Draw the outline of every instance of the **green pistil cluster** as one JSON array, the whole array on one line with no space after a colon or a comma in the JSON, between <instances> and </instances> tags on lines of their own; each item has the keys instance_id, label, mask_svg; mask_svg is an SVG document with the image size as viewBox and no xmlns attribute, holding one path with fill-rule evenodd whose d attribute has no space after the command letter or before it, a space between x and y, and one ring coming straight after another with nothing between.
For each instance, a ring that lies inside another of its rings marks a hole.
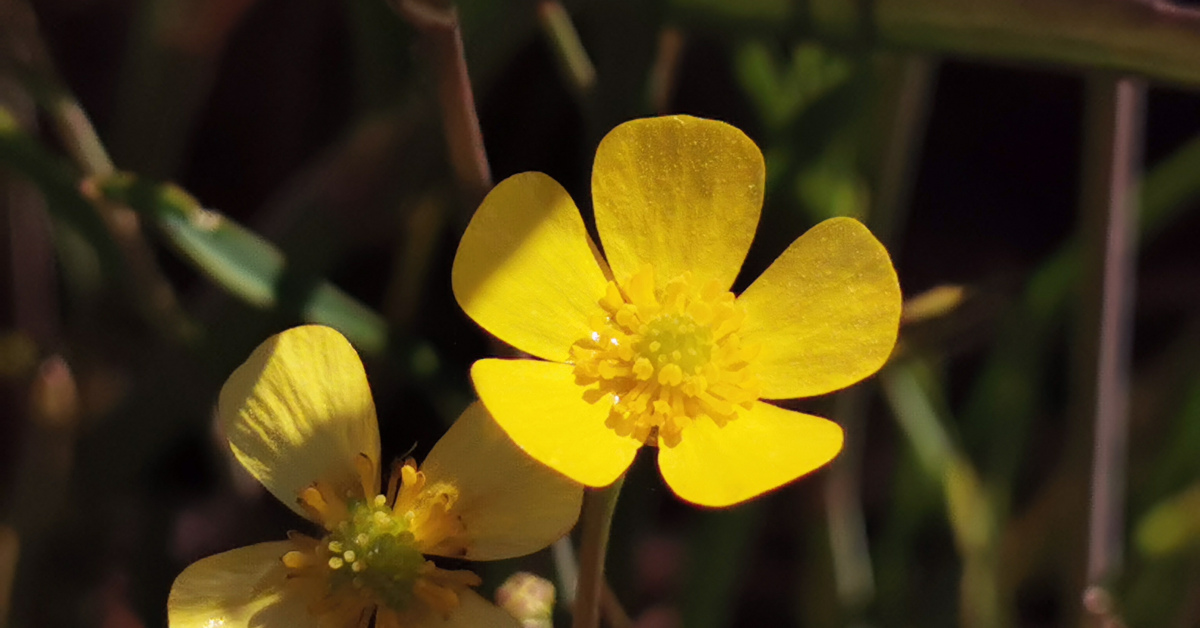
<instances>
[{"instance_id":1,"label":"green pistil cluster","mask_svg":"<svg viewBox=\"0 0 1200 628\"><path fill-rule=\"evenodd\" d=\"M642 337L633 348L638 354L647 358L656 371L669 364L676 364L684 374L699 374L703 366L709 363L711 357L713 341L712 332L707 326L699 326L689 315L665 314L657 317L645 326Z\"/></svg>"},{"instance_id":2,"label":"green pistil cluster","mask_svg":"<svg viewBox=\"0 0 1200 628\"><path fill-rule=\"evenodd\" d=\"M330 583L336 589L348 585L369 590L381 602L393 610L400 611L408 607L413 597L413 586L426 560L416 547L415 540L404 517L396 516L383 494L368 502L355 501L348 504L350 517L339 524L323 541L329 553L328 566L331 570Z\"/></svg>"}]
</instances>

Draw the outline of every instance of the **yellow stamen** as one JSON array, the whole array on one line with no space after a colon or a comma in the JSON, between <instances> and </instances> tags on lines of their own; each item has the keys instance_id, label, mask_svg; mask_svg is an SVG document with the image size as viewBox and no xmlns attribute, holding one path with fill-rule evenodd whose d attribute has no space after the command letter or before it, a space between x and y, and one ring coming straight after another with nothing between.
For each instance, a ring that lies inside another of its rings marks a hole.
<instances>
[{"instance_id":1,"label":"yellow stamen","mask_svg":"<svg viewBox=\"0 0 1200 628\"><path fill-rule=\"evenodd\" d=\"M364 453L360 453L354 459L355 467L359 478L362 491L361 495L364 499L369 497L378 493L379 474L373 461Z\"/></svg>"},{"instance_id":2,"label":"yellow stamen","mask_svg":"<svg viewBox=\"0 0 1200 628\"><path fill-rule=\"evenodd\" d=\"M340 498L329 484L322 482L317 482L301 491L298 500L301 506L305 508L311 515L327 529L331 529L338 522L344 520L348 514L344 500Z\"/></svg>"},{"instance_id":3,"label":"yellow stamen","mask_svg":"<svg viewBox=\"0 0 1200 628\"><path fill-rule=\"evenodd\" d=\"M282 558L283 564L290 569L300 569L312 565L311 555L300 551L293 550L286 553Z\"/></svg>"},{"instance_id":4,"label":"yellow stamen","mask_svg":"<svg viewBox=\"0 0 1200 628\"><path fill-rule=\"evenodd\" d=\"M444 571L425 559L424 552L450 556L467 554L467 534L461 518L453 509L459 495L455 485L442 482L432 485L411 459L393 466L386 493L358 500L349 490L349 501L342 500L327 483L318 482L302 491L297 501L330 531L321 541L296 532L288 534L294 548L280 557L290 579L308 579L309 585L329 592L309 609L311 614L341 625L355 625L364 610L377 616L376 625L408 625L409 619L429 610L446 617L460 602L455 590L481 583L473 573ZM362 471L375 466L364 455L356 461Z\"/></svg>"},{"instance_id":5,"label":"yellow stamen","mask_svg":"<svg viewBox=\"0 0 1200 628\"><path fill-rule=\"evenodd\" d=\"M653 444L676 445L682 430L692 421L710 418L720 426L737 417L738 407L749 409L758 398L759 384L752 365L759 347L743 347L738 333L745 315L733 296L714 281L695 286L689 272L670 280L657 293L653 269L648 266L620 285L610 281L599 303L609 316L592 322L594 331L571 347L576 376L593 388L589 399L613 404L607 425L619 433Z\"/></svg>"}]
</instances>

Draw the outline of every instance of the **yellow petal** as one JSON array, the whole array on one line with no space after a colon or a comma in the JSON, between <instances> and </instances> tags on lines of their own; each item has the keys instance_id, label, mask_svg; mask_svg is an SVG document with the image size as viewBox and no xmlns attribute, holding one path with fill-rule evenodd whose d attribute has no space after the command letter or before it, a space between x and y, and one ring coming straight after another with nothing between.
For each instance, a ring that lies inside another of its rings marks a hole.
<instances>
[{"instance_id":1,"label":"yellow petal","mask_svg":"<svg viewBox=\"0 0 1200 628\"><path fill-rule=\"evenodd\" d=\"M592 173L592 192L598 231L609 264L618 281L624 281L647 264L653 265L660 285L689 270L700 284L716 278L724 290L729 288L737 275L754 235L762 207L765 171L763 157L757 146L743 132L725 123L685 116L675 116L628 121L612 130L599 144Z\"/></svg>"},{"instance_id":2,"label":"yellow petal","mask_svg":"<svg viewBox=\"0 0 1200 628\"><path fill-rule=\"evenodd\" d=\"M874 373L886 362L896 342L901 306L901 296L897 277L886 250L862 224L850 218L835 218L820 223L799 238L737 299L747 311L741 337L743 342L762 346L757 361L763 399L782 399L819 395L846 387Z\"/></svg>"},{"instance_id":3,"label":"yellow petal","mask_svg":"<svg viewBox=\"0 0 1200 628\"><path fill-rule=\"evenodd\" d=\"M607 279L574 202L561 186L543 173L529 172L509 177L494 188L479 207L464 233L453 264L452 285L456 299L467 314L489 332L518 349L549 360L566 361L571 344L590 333L589 319L606 314L598 302L604 296Z\"/></svg>"},{"instance_id":4,"label":"yellow petal","mask_svg":"<svg viewBox=\"0 0 1200 628\"><path fill-rule=\"evenodd\" d=\"M578 519L582 497L582 486L541 464L519 449L492 418L480 403L476 402L467 409L435 445L421 467L430 485L445 481L458 488L458 498L453 508L462 518L470 539L465 559L478 561L497 560L526 555L542 549L569 532Z\"/></svg>"},{"instance_id":5,"label":"yellow petal","mask_svg":"<svg viewBox=\"0 0 1200 628\"><path fill-rule=\"evenodd\" d=\"M288 580L280 557L294 547L287 541L258 544L229 551L205 558L191 565L178 576L172 586L167 603L169 628L244 628L266 626L316 627L320 623L307 612L308 605L316 601L315 591L306 590L298 579Z\"/></svg>"},{"instance_id":6,"label":"yellow petal","mask_svg":"<svg viewBox=\"0 0 1200 628\"><path fill-rule=\"evenodd\" d=\"M530 360L488 360L476 361L471 370L472 379L481 400L498 424L519 447L536 460L584 485L596 487L610 485L628 468L642 443L632 438L620 436L605 425L611 407L605 399L592 404L584 399L584 388L575 383L574 366Z\"/></svg>"},{"instance_id":7,"label":"yellow petal","mask_svg":"<svg viewBox=\"0 0 1200 628\"><path fill-rule=\"evenodd\" d=\"M665 481L680 498L699 505L713 507L729 506L755 497L789 482L828 463L842 448L843 432L837 424L822 418L782 409L764 402L756 402L751 410L745 411L722 427L707 419L699 420L684 428L679 444L673 447L660 447L658 463Z\"/></svg>"},{"instance_id":8,"label":"yellow petal","mask_svg":"<svg viewBox=\"0 0 1200 628\"><path fill-rule=\"evenodd\" d=\"M413 624L413 628L520 628L520 623L504 610L486 600L473 590L465 588L460 588L454 590L459 598L459 606L446 618L431 614L423 615Z\"/></svg>"},{"instance_id":9,"label":"yellow petal","mask_svg":"<svg viewBox=\"0 0 1200 628\"><path fill-rule=\"evenodd\" d=\"M272 494L302 516L310 516L297 503L299 492L321 479L342 494L348 490L360 495L363 490L355 459L362 454L378 469L380 446L375 409L365 373L356 351L339 332L324 326L305 326L290 329L268 339L231 375L221 390L219 401L220 421L236 457ZM377 471L372 481L378 483Z\"/></svg>"}]
</instances>

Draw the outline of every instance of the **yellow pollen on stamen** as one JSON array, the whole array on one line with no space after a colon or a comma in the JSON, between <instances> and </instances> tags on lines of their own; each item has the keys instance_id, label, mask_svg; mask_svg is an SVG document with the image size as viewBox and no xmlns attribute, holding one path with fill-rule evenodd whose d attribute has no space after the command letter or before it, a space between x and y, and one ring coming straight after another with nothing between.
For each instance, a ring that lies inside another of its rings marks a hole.
<instances>
[{"instance_id":1,"label":"yellow pollen on stamen","mask_svg":"<svg viewBox=\"0 0 1200 628\"><path fill-rule=\"evenodd\" d=\"M759 347L742 345L739 333L745 313L732 294L721 287L714 279L697 286L689 272L672 279L657 291L653 268L647 266L620 285L610 280L600 304L608 316L592 322L592 332L572 346L571 354L576 376L590 388L589 401L613 404L607 425L618 433L652 444L678 445L682 429L692 421L708 418L721 425L737 417L738 407L749 409L759 397L760 386L753 365Z\"/></svg>"},{"instance_id":2,"label":"yellow pollen on stamen","mask_svg":"<svg viewBox=\"0 0 1200 628\"><path fill-rule=\"evenodd\" d=\"M364 499L349 497L346 502L330 499L328 487L317 484L300 492L299 501L321 519L329 533L320 541L297 534L292 539L293 549L280 558L290 578L320 578L329 589L325 605L309 609L316 615L334 612L323 607L353 609L367 603L403 617L424 607L440 614L448 614L458 603L457 595L443 586L449 582L479 584L474 573L442 571L424 557L425 552L447 555L465 554L466 536L461 517L452 510L458 491L451 485L426 486L425 477L412 462L392 467L395 477L389 482L387 493Z\"/></svg>"}]
</instances>

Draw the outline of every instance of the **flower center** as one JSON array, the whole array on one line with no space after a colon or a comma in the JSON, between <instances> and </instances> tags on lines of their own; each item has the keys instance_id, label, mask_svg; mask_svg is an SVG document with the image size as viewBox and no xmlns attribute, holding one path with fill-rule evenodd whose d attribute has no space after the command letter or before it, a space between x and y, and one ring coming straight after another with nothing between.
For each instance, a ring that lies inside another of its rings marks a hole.
<instances>
[{"instance_id":1,"label":"flower center","mask_svg":"<svg viewBox=\"0 0 1200 628\"><path fill-rule=\"evenodd\" d=\"M742 345L738 333L745 315L735 298L714 280L697 286L688 272L669 281L656 292L653 267L645 267L622 285L610 281L600 304L609 315L592 323L593 333L571 346L576 377L589 388L588 399L596 403L606 400L613 405L607 425L617 432L650 443L674 446L688 423L708 417L721 425L737 417L737 407L750 408L759 395L759 383L752 366L759 347Z\"/></svg>"},{"instance_id":2,"label":"flower center","mask_svg":"<svg viewBox=\"0 0 1200 628\"><path fill-rule=\"evenodd\" d=\"M416 540L405 518L396 516L388 505L385 495L377 495L371 502L356 501L347 505L351 516L338 524L322 542L329 555L326 563L331 572L329 578L331 588L336 589L347 585L367 589L382 603L393 609L407 608L411 603L413 595L413 585L426 561L416 546Z\"/></svg>"},{"instance_id":3,"label":"flower center","mask_svg":"<svg viewBox=\"0 0 1200 628\"><path fill-rule=\"evenodd\" d=\"M479 578L470 572L442 570L424 556L425 552L443 555L465 554L467 534L460 517L451 512L458 493L454 487L440 484L428 486L424 475L412 462L394 466L387 492L364 500L351 493L342 498L320 481L301 492L300 501L328 531L320 541L297 532L288 535L296 549L283 555L283 563L289 570L289 578L315 578L324 583L327 594L309 609L314 616L337 612L341 614L367 613L373 608L398 616L415 616L428 610L446 616L459 604L456 588L479 585Z\"/></svg>"},{"instance_id":4,"label":"flower center","mask_svg":"<svg viewBox=\"0 0 1200 628\"><path fill-rule=\"evenodd\" d=\"M706 326L699 325L688 314L661 314L644 325L643 334L634 345L634 352L645 358L649 364L659 372L669 365L675 365L683 375L700 375L704 366L710 362L713 346L712 331Z\"/></svg>"}]
</instances>

